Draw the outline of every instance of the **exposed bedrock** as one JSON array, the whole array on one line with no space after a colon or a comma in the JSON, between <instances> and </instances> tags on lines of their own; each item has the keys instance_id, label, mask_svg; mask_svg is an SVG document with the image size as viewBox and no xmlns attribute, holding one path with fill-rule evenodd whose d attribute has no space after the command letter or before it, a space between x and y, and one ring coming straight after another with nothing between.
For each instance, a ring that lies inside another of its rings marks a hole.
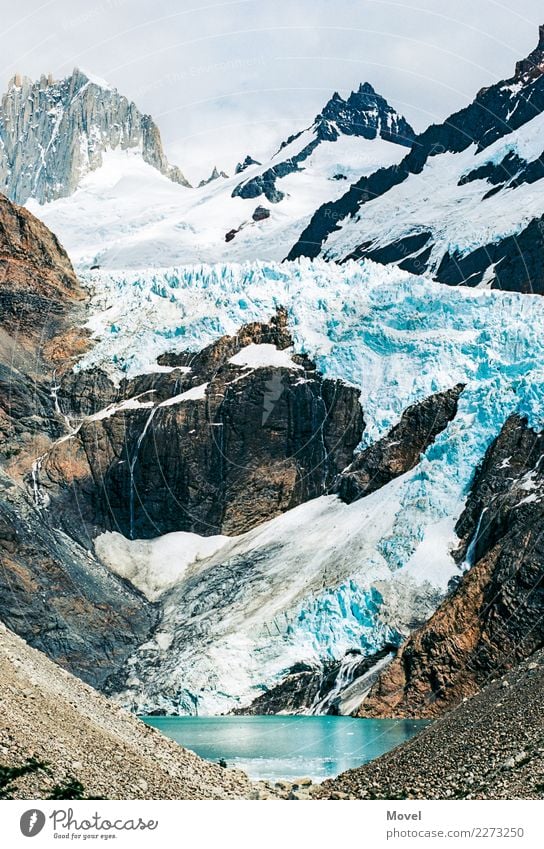
<instances>
[{"instance_id":1,"label":"exposed bedrock","mask_svg":"<svg viewBox=\"0 0 544 849\"><path fill-rule=\"evenodd\" d=\"M456 415L459 397L464 387L462 383L450 389L431 396L407 408L403 414L399 423L384 437L365 450L357 454L348 468L344 470L334 482L332 491L337 492L343 501L350 503L375 491L400 475L414 468L420 460L421 456Z\"/></svg>"},{"instance_id":2,"label":"exposed bedrock","mask_svg":"<svg viewBox=\"0 0 544 849\"><path fill-rule=\"evenodd\" d=\"M92 685L102 687L112 673L146 637L156 621L156 610L133 587L116 577L91 554L62 532L52 528L22 490L0 471L0 619L31 645L43 651L62 666Z\"/></svg>"},{"instance_id":3,"label":"exposed bedrock","mask_svg":"<svg viewBox=\"0 0 544 849\"><path fill-rule=\"evenodd\" d=\"M329 662L322 666L301 662L290 668L284 678L277 684L259 696L248 707L232 710L234 715L316 714L343 715L351 713L353 701L357 705L374 682L380 670L393 656L397 646L386 643L382 649L370 655L363 655L359 649L348 651L342 660Z\"/></svg>"},{"instance_id":4,"label":"exposed bedrock","mask_svg":"<svg viewBox=\"0 0 544 849\"><path fill-rule=\"evenodd\" d=\"M55 514L71 533L76 533L82 517L91 535L100 529L118 530L132 538L149 538L181 529L205 535L242 532L327 491L333 480L349 463L365 429L357 390L339 381L324 379L306 357L291 356L285 315L282 310L268 326L258 323L244 327L236 337L224 337L198 354L167 355L161 359L172 371L142 376L117 389L99 373L67 377L59 393L61 407L67 415L86 415L72 438L57 445L43 460L39 487L55 504ZM73 513L74 502L78 504L77 521Z\"/></svg>"},{"instance_id":5,"label":"exposed bedrock","mask_svg":"<svg viewBox=\"0 0 544 849\"><path fill-rule=\"evenodd\" d=\"M155 621L155 609L134 589L109 572L89 551L52 526L53 516L48 514L35 486L40 456L67 433L68 425L57 405L57 386L88 343L86 332L78 330L85 294L77 281L68 257L51 232L27 211L0 195L0 441L0 619L30 643L94 686L102 686L108 677L145 638Z\"/></svg>"}]
</instances>

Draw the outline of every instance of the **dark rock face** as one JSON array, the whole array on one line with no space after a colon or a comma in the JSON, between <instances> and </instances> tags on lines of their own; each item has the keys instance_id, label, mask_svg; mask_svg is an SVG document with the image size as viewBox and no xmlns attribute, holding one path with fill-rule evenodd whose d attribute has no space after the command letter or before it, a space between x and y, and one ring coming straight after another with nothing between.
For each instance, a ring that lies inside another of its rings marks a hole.
<instances>
[{"instance_id":1,"label":"dark rock face","mask_svg":"<svg viewBox=\"0 0 544 849\"><path fill-rule=\"evenodd\" d=\"M297 664L289 669L282 681L259 696L248 707L236 709L231 712L236 715L266 715L312 713L323 715L339 715L341 700L347 689L356 681L369 673L373 667L396 651L396 646L387 643L382 649L372 655L362 656L358 650L349 652L342 661L334 661L318 667L302 662ZM339 676L347 659L350 666L350 676L339 682Z\"/></svg>"},{"instance_id":2,"label":"dark rock face","mask_svg":"<svg viewBox=\"0 0 544 849\"><path fill-rule=\"evenodd\" d=\"M358 90L351 92L346 101L336 92L316 118L317 134L320 139L334 141L341 135L354 135L373 140L378 136L388 141L411 147L416 134L404 117L398 114L378 92L367 82L360 85Z\"/></svg>"},{"instance_id":3,"label":"dark rock face","mask_svg":"<svg viewBox=\"0 0 544 849\"><path fill-rule=\"evenodd\" d=\"M66 432L67 424L56 402L56 388L87 342L87 334L76 329L84 296L67 256L55 238L33 215L0 196L0 262L2 269L0 288L0 619L24 639L91 684L102 687L110 675L146 637L156 621L154 608L136 591L109 573L85 548L51 526L51 517L36 505L31 470L33 462ZM77 524L77 505L72 504L72 513ZM83 392L80 405L87 403Z\"/></svg>"},{"instance_id":4,"label":"dark rock face","mask_svg":"<svg viewBox=\"0 0 544 849\"><path fill-rule=\"evenodd\" d=\"M451 389L432 396L406 409L398 425L393 428L390 433L356 456L348 468L342 472L333 485L332 491L338 493L343 501L350 503L361 498L382 487L395 478L414 468L425 451L456 415L459 397L464 387L460 384Z\"/></svg>"},{"instance_id":5,"label":"dark rock face","mask_svg":"<svg viewBox=\"0 0 544 849\"><path fill-rule=\"evenodd\" d=\"M290 668L281 682L258 697L247 708L238 708L231 711L235 715L275 715L281 713L293 714L307 711L316 700L320 691L323 675L323 669L301 662Z\"/></svg>"},{"instance_id":6,"label":"dark rock face","mask_svg":"<svg viewBox=\"0 0 544 849\"><path fill-rule=\"evenodd\" d=\"M258 205L251 216L254 221L260 221L265 220L270 217L270 211L268 208Z\"/></svg>"},{"instance_id":7,"label":"dark rock face","mask_svg":"<svg viewBox=\"0 0 544 849\"><path fill-rule=\"evenodd\" d=\"M82 301L85 296L75 275L68 257L56 238L41 222L25 209L12 203L0 194L0 317L2 331L12 334L23 334L26 348L29 335L36 341L40 337L44 347L60 328L68 307L73 307L74 302Z\"/></svg>"},{"instance_id":8,"label":"dark rock face","mask_svg":"<svg viewBox=\"0 0 544 849\"><path fill-rule=\"evenodd\" d=\"M443 258L436 272L436 280L449 285L464 285L477 286L487 276L491 288L534 294L544 294L544 216L534 220L518 234L507 237L495 243L491 243L465 255L447 253ZM494 267L492 274L486 274L490 266Z\"/></svg>"},{"instance_id":9,"label":"dark rock face","mask_svg":"<svg viewBox=\"0 0 544 849\"><path fill-rule=\"evenodd\" d=\"M85 297L66 254L52 233L26 209L19 207L0 194L0 462L5 463L16 477L20 477L30 454L35 458L47 444L48 439L57 438L63 433L64 423L56 411L53 390L59 375L74 363L74 358L84 351L88 343L88 333L77 328L80 309Z\"/></svg>"},{"instance_id":10,"label":"dark rock face","mask_svg":"<svg viewBox=\"0 0 544 849\"><path fill-rule=\"evenodd\" d=\"M345 100L336 92L326 105L321 113L317 115L311 128L313 138L301 151L285 160L281 161L281 151L303 134L306 130L292 135L281 145L277 154L278 164L268 169L264 173L238 185L232 193L233 197L254 198L264 195L270 203L277 203L284 199L284 194L276 185L277 180L301 169L301 165L316 149L323 142L334 142L342 135L357 136L368 139L374 139L379 136L388 141L410 147L415 137L415 133L404 117L398 114L381 95L377 94L369 83L364 83Z\"/></svg>"},{"instance_id":11,"label":"dark rock face","mask_svg":"<svg viewBox=\"0 0 544 849\"><path fill-rule=\"evenodd\" d=\"M0 617L3 622L31 645L43 651L62 666L94 686L102 688L111 674L122 664L153 628L156 618L156 611L138 592L113 575L92 555L64 534L51 528L47 521L17 486L0 470Z\"/></svg>"},{"instance_id":12,"label":"dark rock face","mask_svg":"<svg viewBox=\"0 0 544 849\"><path fill-rule=\"evenodd\" d=\"M121 387L121 398L138 398L149 405L144 409L121 409L106 417L83 422L75 438L57 446L42 463L41 486L55 500L55 512L72 533L83 517L98 527L116 529L131 537L152 537L179 529L206 535L243 532L290 508L326 492L336 475L350 462L364 427L358 391L339 382L323 379L309 360L297 356L292 368L239 366L228 360L247 345L266 344L284 350L291 342L286 326L286 316L282 311L269 325L249 324L235 337L225 337L199 353L160 358L172 367L190 366L191 371L145 376ZM73 486L77 489L78 520L73 522ZM71 401L64 388L60 394L63 407ZM86 408L97 404L96 399L87 394ZM175 398L191 390L195 394L170 403ZM103 408L111 398L107 385ZM83 395L76 389L78 405Z\"/></svg>"},{"instance_id":13,"label":"dark rock face","mask_svg":"<svg viewBox=\"0 0 544 849\"><path fill-rule=\"evenodd\" d=\"M449 117L444 123L431 126L416 138L409 153L398 165L381 169L353 184L340 199L323 205L314 215L309 224L289 253L287 259L292 260L301 256L318 257L328 235L341 227L341 222L361 211L365 204L381 196L414 174L419 174L431 157L461 152L474 143L479 152L541 113L544 108L544 42L541 27L538 46L525 61L519 62L513 77L481 90L470 105ZM489 283L492 287L520 291L542 292L541 269L543 262L543 247L541 233L541 220L535 219L521 234L489 244L466 256L446 255L436 274L437 281L454 284L477 285L491 265L498 264L490 273ZM391 244L355 243L342 259L367 257L382 263L396 262L405 270L421 273L427 270L432 247L431 234L421 230ZM530 164L510 153L499 163L475 170L465 176L464 182L477 179L487 179L491 190L482 196L482 204L493 193L543 178L542 155ZM523 270L523 257L526 251L529 256L528 270ZM415 258L410 256L426 245L430 248ZM419 249L414 245L420 239ZM535 271L536 281L531 283Z\"/></svg>"},{"instance_id":14,"label":"dark rock face","mask_svg":"<svg viewBox=\"0 0 544 849\"><path fill-rule=\"evenodd\" d=\"M241 162L236 165L235 170L235 174L241 173L245 170L252 165L260 165L261 163L249 155L246 155L245 159Z\"/></svg>"},{"instance_id":15,"label":"dark rock face","mask_svg":"<svg viewBox=\"0 0 544 849\"><path fill-rule=\"evenodd\" d=\"M486 454L456 529L463 542L457 556L473 565L430 620L406 642L361 706L360 716L433 716L443 712L479 690L488 680L500 675L544 645L544 547L542 539L542 524L544 517L544 434L532 431L524 420L512 415Z\"/></svg>"}]
</instances>

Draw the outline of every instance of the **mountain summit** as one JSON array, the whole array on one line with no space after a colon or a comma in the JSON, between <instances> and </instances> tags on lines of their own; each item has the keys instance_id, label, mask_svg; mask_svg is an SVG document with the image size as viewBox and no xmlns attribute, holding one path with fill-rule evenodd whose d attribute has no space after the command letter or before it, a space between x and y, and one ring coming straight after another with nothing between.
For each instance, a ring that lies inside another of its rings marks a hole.
<instances>
[{"instance_id":1,"label":"mountain summit","mask_svg":"<svg viewBox=\"0 0 544 849\"><path fill-rule=\"evenodd\" d=\"M517 64L513 76L480 90L471 103L439 124L431 125L417 137L402 162L357 179L335 202L327 201L314 215L289 253L287 259L321 256L335 261L366 258L418 274L425 273L444 284L478 286L544 294L544 204L542 192L544 185L544 27L540 27L537 47Z\"/></svg>"},{"instance_id":2,"label":"mountain summit","mask_svg":"<svg viewBox=\"0 0 544 849\"><path fill-rule=\"evenodd\" d=\"M335 141L340 134L361 136L372 140L378 136L386 140L410 147L415 137L415 132L403 116L390 106L386 99L375 91L370 83L365 82L345 100L336 92L315 120L316 133L322 140Z\"/></svg>"},{"instance_id":3,"label":"mountain summit","mask_svg":"<svg viewBox=\"0 0 544 849\"><path fill-rule=\"evenodd\" d=\"M345 100L336 91L309 127L292 135L282 143L272 160L274 164L257 176L236 186L232 195L247 199L263 195L272 203L279 203L284 197L284 192L277 187L276 181L300 170L302 163L309 159L323 142L336 142L343 137L357 137L370 140L381 139L410 148L416 135L410 124L366 81Z\"/></svg>"},{"instance_id":4,"label":"mountain summit","mask_svg":"<svg viewBox=\"0 0 544 849\"><path fill-rule=\"evenodd\" d=\"M142 114L135 105L103 81L76 68L70 76L58 81L44 75L36 82L16 74L11 81L0 105L0 190L17 203L25 203L30 197L42 203L73 194L82 177L101 166L105 151L116 149L139 149L143 160L173 181L186 186L190 186L180 170L169 164L163 150L159 130L149 115Z\"/></svg>"}]
</instances>

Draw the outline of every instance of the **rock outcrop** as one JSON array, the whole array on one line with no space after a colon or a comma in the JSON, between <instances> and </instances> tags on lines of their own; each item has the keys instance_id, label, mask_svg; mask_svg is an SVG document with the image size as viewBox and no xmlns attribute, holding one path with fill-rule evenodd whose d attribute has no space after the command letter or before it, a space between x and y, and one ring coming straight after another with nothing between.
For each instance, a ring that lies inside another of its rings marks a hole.
<instances>
[{"instance_id":1,"label":"rock outcrop","mask_svg":"<svg viewBox=\"0 0 544 849\"><path fill-rule=\"evenodd\" d=\"M364 656L359 650L350 650L341 661L331 661L321 666L317 666L301 662L290 668L282 681L259 696L248 707L233 709L232 714L239 715L315 714L320 715L344 715L351 712L351 702L356 690L356 699L362 700L365 689L369 689L377 674L372 674L374 669L378 670L391 658L397 647L391 644L386 644L380 651Z\"/></svg>"},{"instance_id":2,"label":"rock outcrop","mask_svg":"<svg viewBox=\"0 0 544 849\"><path fill-rule=\"evenodd\" d=\"M17 476L24 474L24 463L37 456L50 440L60 437L66 425L55 409L55 391L57 377L72 365L88 344L88 333L81 328L83 307L86 296L75 275L68 257L53 234L27 210L0 195L0 461Z\"/></svg>"},{"instance_id":3,"label":"rock outcrop","mask_svg":"<svg viewBox=\"0 0 544 849\"><path fill-rule=\"evenodd\" d=\"M458 398L464 387L461 383L451 389L431 396L405 410L398 425L393 428L387 435L356 456L353 461L341 474L333 484L332 491L337 492L345 503L350 503L375 491L397 477L414 468L420 460L421 456L456 415Z\"/></svg>"},{"instance_id":4,"label":"rock outcrop","mask_svg":"<svg viewBox=\"0 0 544 849\"><path fill-rule=\"evenodd\" d=\"M358 391L341 382L324 379L306 357L291 356L287 348L291 343L283 311L269 325L255 324L243 327L236 337L224 337L199 353L162 357L173 371L142 377L123 384L111 410L95 413L82 421L72 439L61 442L42 460L39 486L55 506L55 515L72 534L83 520L92 524L91 535L103 529L119 530L130 538L148 538L183 529L205 535L241 533L293 507L326 492L335 477L348 464L361 437L364 426ZM81 379L69 377L59 392L60 405L69 419L79 412L72 404L82 405ZM78 520L73 521L73 493L77 492ZM106 384L102 410L113 400Z\"/></svg>"},{"instance_id":5,"label":"rock outcrop","mask_svg":"<svg viewBox=\"0 0 544 849\"><path fill-rule=\"evenodd\" d=\"M157 612L132 586L116 577L91 553L65 534L53 528L47 517L30 501L25 492L0 470L0 620L30 644L43 651L58 664L94 686L104 688L108 678L146 638L156 622Z\"/></svg>"},{"instance_id":6,"label":"rock outcrop","mask_svg":"<svg viewBox=\"0 0 544 849\"><path fill-rule=\"evenodd\" d=\"M84 547L51 526L55 523L43 511L44 502L34 486L41 455L71 429L58 406L57 393L60 383L88 342L88 334L81 328L85 294L75 276L68 258L52 233L26 210L0 196L0 263L3 270L0 285L0 618L25 639L89 682L100 686L145 637L155 622L155 611L137 591L114 576Z\"/></svg>"},{"instance_id":7,"label":"rock outcrop","mask_svg":"<svg viewBox=\"0 0 544 849\"><path fill-rule=\"evenodd\" d=\"M76 68L68 78L58 81L42 76L36 83L25 77L16 76L12 79L0 105L0 189L12 200L24 204L30 197L42 203L73 194L83 176L101 166L105 151L119 149L138 149L143 159L170 179L185 186L189 185L179 168L169 165L163 150L159 130L149 115L142 115L135 105L101 80L97 80Z\"/></svg>"},{"instance_id":8,"label":"rock outcrop","mask_svg":"<svg viewBox=\"0 0 544 849\"><path fill-rule=\"evenodd\" d=\"M524 420L512 415L488 451L475 479L464 511L458 522L457 531L462 541L457 557L469 568L458 585L427 623L402 646L397 658L387 667L359 710L360 716L436 716L472 695L489 681L522 661L544 644L544 553L541 530L544 517L544 434L532 431Z\"/></svg>"}]
</instances>

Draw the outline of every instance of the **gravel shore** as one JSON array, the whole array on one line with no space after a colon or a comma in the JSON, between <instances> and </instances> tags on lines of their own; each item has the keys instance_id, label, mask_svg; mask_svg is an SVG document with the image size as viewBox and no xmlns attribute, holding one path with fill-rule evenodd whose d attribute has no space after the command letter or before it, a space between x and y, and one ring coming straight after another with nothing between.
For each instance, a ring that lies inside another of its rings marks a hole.
<instances>
[{"instance_id":1,"label":"gravel shore","mask_svg":"<svg viewBox=\"0 0 544 849\"><path fill-rule=\"evenodd\" d=\"M0 765L18 766L31 757L50 763L51 775L41 771L18 780L14 798L46 798L54 785L73 778L82 783L86 796L113 799L238 799L254 796L254 787L245 774L237 770L226 769L205 761L166 738L59 667L0 624Z\"/></svg>"},{"instance_id":2,"label":"gravel shore","mask_svg":"<svg viewBox=\"0 0 544 849\"><path fill-rule=\"evenodd\" d=\"M76 779L83 784L86 796L114 799L379 799L428 798L445 799L544 798L544 649L424 730L419 735L379 759L317 785L305 778L295 782L251 782L244 773L210 764L160 734L65 671L0 624L0 765L16 767L31 757L50 764L51 774L41 771L17 780L15 798L46 798L54 785Z\"/></svg>"},{"instance_id":3,"label":"gravel shore","mask_svg":"<svg viewBox=\"0 0 544 849\"><path fill-rule=\"evenodd\" d=\"M544 799L544 650L540 650L511 672L493 683L429 726L414 738L369 764L346 772L334 779L312 787L312 798L329 799L421 799Z\"/></svg>"}]
</instances>

